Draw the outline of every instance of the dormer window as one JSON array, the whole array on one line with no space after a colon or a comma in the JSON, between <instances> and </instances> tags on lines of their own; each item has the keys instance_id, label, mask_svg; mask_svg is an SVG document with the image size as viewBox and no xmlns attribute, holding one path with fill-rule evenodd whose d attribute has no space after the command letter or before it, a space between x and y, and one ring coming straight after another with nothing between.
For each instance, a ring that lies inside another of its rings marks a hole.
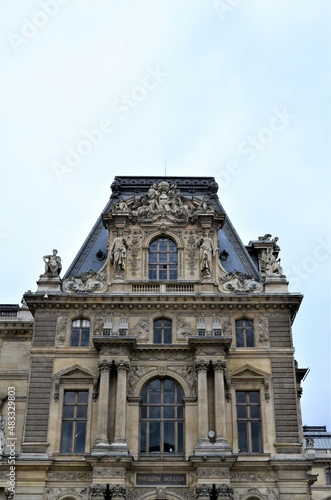
<instances>
[{"instance_id":1,"label":"dormer window","mask_svg":"<svg viewBox=\"0 0 331 500\"><path fill-rule=\"evenodd\" d=\"M151 243L149 249L149 279L158 281L161 280L176 280L178 271L178 256L177 245L171 239L164 237L158 238Z\"/></svg>"}]
</instances>

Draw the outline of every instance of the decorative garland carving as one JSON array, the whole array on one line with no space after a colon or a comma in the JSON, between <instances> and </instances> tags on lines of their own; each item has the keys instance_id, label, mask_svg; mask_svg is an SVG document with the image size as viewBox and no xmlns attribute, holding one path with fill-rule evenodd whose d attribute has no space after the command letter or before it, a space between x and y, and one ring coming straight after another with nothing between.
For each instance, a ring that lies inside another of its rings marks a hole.
<instances>
[{"instance_id":1,"label":"decorative garland carving","mask_svg":"<svg viewBox=\"0 0 331 500\"><path fill-rule=\"evenodd\" d=\"M137 275L138 265L138 259L140 251L139 250L139 240L141 239L142 235L141 231L134 230L130 236L130 257L129 261L131 265L131 270L132 276L136 276Z\"/></svg>"},{"instance_id":2,"label":"decorative garland carving","mask_svg":"<svg viewBox=\"0 0 331 500\"><path fill-rule=\"evenodd\" d=\"M104 273L97 273L89 271L76 276L65 279L62 283L62 291L66 293L102 293L108 290L107 279L107 275Z\"/></svg>"},{"instance_id":3,"label":"decorative garland carving","mask_svg":"<svg viewBox=\"0 0 331 500\"><path fill-rule=\"evenodd\" d=\"M199 467L197 470L197 476L198 478L209 477L228 477L230 476L229 469L225 468L217 467L218 468Z\"/></svg>"},{"instance_id":4,"label":"decorative garland carving","mask_svg":"<svg viewBox=\"0 0 331 500\"><path fill-rule=\"evenodd\" d=\"M63 472L56 471L52 472L49 472L47 476L48 481L84 481L89 482L92 480L92 476L91 472L88 471L84 472Z\"/></svg>"},{"instance_id":5,"label":"decorative garland carving","mask_svg":"<svg viewBox=\"0 0 331 500\"><path fill-rule=\"evenodd\" d=\"M190 352L184 351L180 351L178 352L170 350L161 350L163 351L152 349L154 350L143 351L137 352L133 352L131 356L131 360L136 361L147 361L152 360L161 361L174 360L179 361L190 360L192 356Z\"/></svg>"},{"instance_id":6,"label":"decorative garland carving","mask_svg":"<svg viewBox=\"0 0 331 500\"><path fill-rule=\"evenodd\" d=\"M190 232L186 232L185 238L187 239L187 256L188 268L190 272L191 275L194 275L198 261L197 254L197 249L198 239L197 237L193 231L188 231Z\"/></svg>"},{"instance_id":7,"label":"decorative garland carving","mask_svg":"<svg viewBox=\"0 0 331 500\"><path fill-rule=\"evenodd\" d=\"M262 481L262 482L267 481L273 481L276 479L276 475L271 472L262 473L252 472L238 472L236 473L232 473L231 477L233 481L238 482L251 482L251 481L255 482Z\"/></svg>"},{"instance_id":8,"label":"decorative garland carving","mask_svg":"<svg viewBox=\"0 0 331 500\"><path fill-rule=\"evenodd\" d=\"M219 277L219 283L218 288L220 292L227 293L261 293L263 290L263 285L252 277L248 275L238 271L232 271L234 272L226 273Z\"/></svg>"}]
</instances>

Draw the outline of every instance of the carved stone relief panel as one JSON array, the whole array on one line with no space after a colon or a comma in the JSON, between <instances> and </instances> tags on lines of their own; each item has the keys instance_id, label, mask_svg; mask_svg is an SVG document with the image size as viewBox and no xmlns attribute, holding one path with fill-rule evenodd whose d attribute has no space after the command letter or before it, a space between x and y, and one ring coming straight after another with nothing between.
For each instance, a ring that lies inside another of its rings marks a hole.
<instances>
[{"instance_id":1,"label":"carved stone relief panel","mask_svg":"<svg viewBox=\"0 0 331 500\"><path fill-rule=\"evenodd\" d=\"M56 345L61 346L68 345L69 343L68 334L69 336L68 327L68 318L66 317L58 317L57 321L56 334Z\"/></svg>"},{"instance_id":2,"label":"carved stone relief panel","mask_svg":"<svg viewBox=\"0 0 331 500\"><path fill-rule=\"evenodd\" d=\"M263 345L268 344L269 340L269 336L268 319L267 317L259 317L258 320L257 324L258 328L258 342Z\"/></svg>"}]
</instances>

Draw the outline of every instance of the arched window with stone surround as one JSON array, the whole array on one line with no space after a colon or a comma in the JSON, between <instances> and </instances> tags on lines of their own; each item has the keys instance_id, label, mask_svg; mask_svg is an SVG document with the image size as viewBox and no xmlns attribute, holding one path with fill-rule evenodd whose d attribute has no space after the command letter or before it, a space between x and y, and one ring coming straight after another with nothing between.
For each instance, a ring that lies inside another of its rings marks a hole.
<instances>
[{"instance_id":1,"label":"arched window with stone surround","mask_svg":"<svg viewBox=\"0 0 331 500\"><path fill-rule=\"evenodd\" d=\"M167 280L177 280L178 270L178 251L176 243L171 239L167 237L160 237L153 240L149 247L148 270L148 275L150 280L162 281Z\"/></svg>"},{"instance_id":2,"label":"arched window with stone surround","mask_svg":"<svg viewBox=\"0 0 331 500\"><path fill-rule=\"evenodd\" d=\"M149 382L144 386L141 397L140 410L140 454L158 457L165 457L170 455L182 455L184 452L184 411L183 394L181 389L175 381L169 378L160 379L156 378Z\"/></svg>"}]
</instances>

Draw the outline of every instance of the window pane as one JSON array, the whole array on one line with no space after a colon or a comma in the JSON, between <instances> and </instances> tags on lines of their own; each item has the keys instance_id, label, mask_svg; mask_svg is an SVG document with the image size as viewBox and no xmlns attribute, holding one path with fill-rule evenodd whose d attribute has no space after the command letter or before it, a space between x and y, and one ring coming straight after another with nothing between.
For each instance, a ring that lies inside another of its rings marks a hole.
<instances>
[{"instance_id":1,"label":"window pane","mask_svg":"<svg viewBox=\"0 0 331 500\"><path fill-rule=\"evenodd\" d=\"M238 406L237 409L237 415L238 419L245 418L245 419L247 418L246 407L244 406Z\"/></svg>"},{"instance_id":2,"label":"window pane","mask_svg":"<svg viewBox=\"0 0 331 500\"><path fill-rule=\"evenodd\" d=\"M258 404L260 403L259 392L257 391L251 392L249 392L249 400L251 404Z\"/></svg>"},{"instance_id":3,"label":"window pane","mask_svg":"<svg viewBox=\"0 0 331 500\"><path fill-rule=\"evenodd\" d=\"M64 406L63 411L63 418L66 419L73 419L74 417L74 412L75 406Z\"/></svg>"},{"instance_id":4,"label":"window pane","mask_svg":"<svg viewBox=\"0 0 331 500\"><path fill-rule=\"evenodd\" d=\"M149 258L149 262L152 263L156 263L157 261L157 254L155 253L150 253Z\"/></svg>"},{"instance_id":5,"label":"window pane","mask_svg":"<svg viewBox=\"0 0 331 500\"><path fill-rule=\"evenodd\" d=\"M88 391L79 391L78 393L77 400L78 404L87 404L88 402Z\"/></svg>"},{"instance_id":6,"label":"window pane","mask_svg":"<svg viewBox=\"0 0 331 500\"><path fill-rule=\"evenodd\" d=\"M149 452L151 453L160 452L160 423L156 422L151 422L149 425Z\"/></svg>"},{"instance_id":7,"label":"window pane","mask_svg":"<svg viewBox=\"0 0 331 500\"><path fill-rule=\"evenodd\" d=\"M81 453L85 451L85 443L86 427L86 423L85 421L83 422L77 422L76 433L76 445L75 450L77 453Z\"/></svg>"},{"instance_id":8,"label":"window pane","mask_svg":"<svg viewBox=\"0 0 331 500\"><path fill-rule=\"evenodd\" d=\"M146 423L144 423L142 422L140 426L140 451L144 453L145 451L146 453Z\"/></svg>"},{"instance_id":9,"label":"window pane","mask_svg":"<svg viewBox=\"0 0 331 500\"><path fill-rule=\"evenodd\" d=\"M77 409L77 419L86 419L87 417L87 406L78 406Z\"/></svg>"},{"instance_id":10,"label":"window pane","mask_svg":"<svg viewBox=\"0 0 331 500\"><path fill-rule=\"evenodd\" d=\"M248 452L248 444L247 433L246 422L238 422L238 443L239 451L242 452Z\"/></svg>"},{"instance_id":11,"label":"window pane","mask_svg":"<svg viewBox=\"0 0 331 500\"><path fill-rule=\"evenodd\" d=\"M83 329L82 332L81 342L81 346L88 346L89 344L89 330Z\"/></svg>"},{"instance_id":12,"label":"window pane","mask_svg":"<svg viewBox=\"0 0 331 500\"><path fill-rule=\"evenodd\" d=\"M171 344L172 342L172 334L171 330L169 331L170 330L165 330L164 333L164 344Z\"/></svg>"},{"instance_id":13,"label":"window pane","mask_svg":"<svg viewBox=\"0 0 331 500\"><path fill-rule=\"evenodd\" d=\"M149 279L152 280L156 280L157 278L156 270L154 269L150 269L149 272Z\"/></svg>"},{"instance_id":14,"label":"window pane","mask_svg":"<svg viewBox=\"0 0 331 500\"><path fill-rule=\"evenodd\" d=\"M236 393L236 397L237 403L246 403L246 393L241 391L237 391Z\"/></svg>"},{"instance_id":15,"label":"window pane","mask_svg":"<svg viewBox=\"0 0 331 500\"><path fill-rule=\"evenodd\" d=\"M163 270L160 270L159 273L159 279L165 280L166 278L167 280L167 271Z\"/></svg>"},{"instance_id":16,"label":"window pane","mask_svg":"<svg viewBox=\"0 0 331 500\"><path fill-rule=\"evenodd\" d=\"M149 418L154 419L159 419L161 415L161 411L160 407L156 406L154 408L154 406L149 408Z\"/></svg>"},{"instance_id":17,"label":"window pane","mask_svg":"<svg viewBox=\"0 0 331 500\"><path fill-rule=\"evenodd\" d=\"M163 413L164 419L174 419L175 417L175 407L171 406L167 407L164 407L164 415Z\"/></svg>"},{"instance_id":18,"label":"window pane","mask_svg":"<svg viewBox=\"0 0 331 500\"><path fill-rule=\"evenodd\" d=\"M175 449L175 438L174 427L174 423L171 423L167 422L169 423L164 423L164 452L170 452L174 453Z\"/></svg>"},{"instance_id":19,"label":"window pane","mask_svg":"<svg viewBox=\"0 0 331 500\"><path fill-rule=\"evenodd\" d=\"M82 322L81 326L84 328L88 328L90 327L90 323L89 320L82 320Z\"/></svg>"},{"instance_id":20,"label":"window pane","mask_svg":"<svg viewBox=\"0 0 331 500\"><path fill-rule=\"evenodd\" d=\"M162 342L161 331L157 331L159 330L155 331L154 332L154 343L159 344L163 343Z\"/></svg>"},{"instance_id":21,"label":"window pane","mask_svg":"<svg viewBox=\"0 0 331 500\"><path fill-rule=\"evenodd\" d=\"M77 394L73 391L67 391L65 392L64 403L67 404L75 404L75 394Z\"/></svg>"},{"instance_id":22,"label":"window pane","mask_svg":"<svg viewBox=\"0 0 331 500\"><path fill-rule=\"evenodd\" d=\"M64 421L62 425L62 431L61 448L61 452L62 452L66 453L71 452L72 441L73 431L73 422Z\"/></svg>"},{"instance_id":23,"label":"window pane","mask_svg":"<svg viewBox=\"0 0 331 500\"><path fill-rule=\"evenodd\" d=\"M252 444L252 452L260 452L262 451L261 432L261 426L260 422L251 422L251 426Z\"/></svg>"},{"instance_id":24,"label":"window pane","mask_svg":"<svg viewBox=\"0 0 331 500\"><path fill-rule=\"evenodd\" d=\"M71 335L71 346L79 346L79 330L73 329Z\"/></svg>"},{"instance_id":25,"label":"window pane","mask_svg":"<svg viewBox=\"0 0 331 500\"><path fill-rule=\"evenodd\" d=\"M236 341L237 347L244 347L244 334L242 330L237 330L236 333Z\"/></svg>"},{"instance_id":26,"label":"window pane","mask_svg":"<svg viewBox=\"0 0 331 500\"><path fill-rule=\"evenodd\" d=\"M260 417L260 407L258 406L254 406L250 407L250 417L253 419L259 419Z\"/></svg>"},{"instance_id":27,"label":"window pane","mask_svg":"<svg viewBox=\"0 0 331 500\"><path fill-rule=\"evenodd\" d=\"M75 320L72 322L72 326L73 328L75 327L79 328L80 326L80 320Z\"/></svg>"},{"instance_id":28,"label":"window pane","mask_svg":"<svg viewBox=\"0 0 331 500\"><path fill-rule=\"evenodd\" d=\"M179 453L182 453L183 451L183 434L184 436L183 427L183 423L178 423L178 446L176 451Z\"/></svg>"},{"instance_id":29,"label":"window pane","mask_svg":"<svg viewBox=\"0 0 331 500\"><path fill-rule=\"evenodd\" d=\"M246 346L249 347L254 347L254 334L252 330L246 330Z\"/></svg>"},{"instance_id":30,"label":"window pane","mask_svg":"<svg viewBox=\"0 0 331 500\"><path fill-rule=\"evenodd\" d=\"M183 406L179 406L177 409L177 417L178 419L182 419L183 417Z\"/></svg>"}]
</instances>

